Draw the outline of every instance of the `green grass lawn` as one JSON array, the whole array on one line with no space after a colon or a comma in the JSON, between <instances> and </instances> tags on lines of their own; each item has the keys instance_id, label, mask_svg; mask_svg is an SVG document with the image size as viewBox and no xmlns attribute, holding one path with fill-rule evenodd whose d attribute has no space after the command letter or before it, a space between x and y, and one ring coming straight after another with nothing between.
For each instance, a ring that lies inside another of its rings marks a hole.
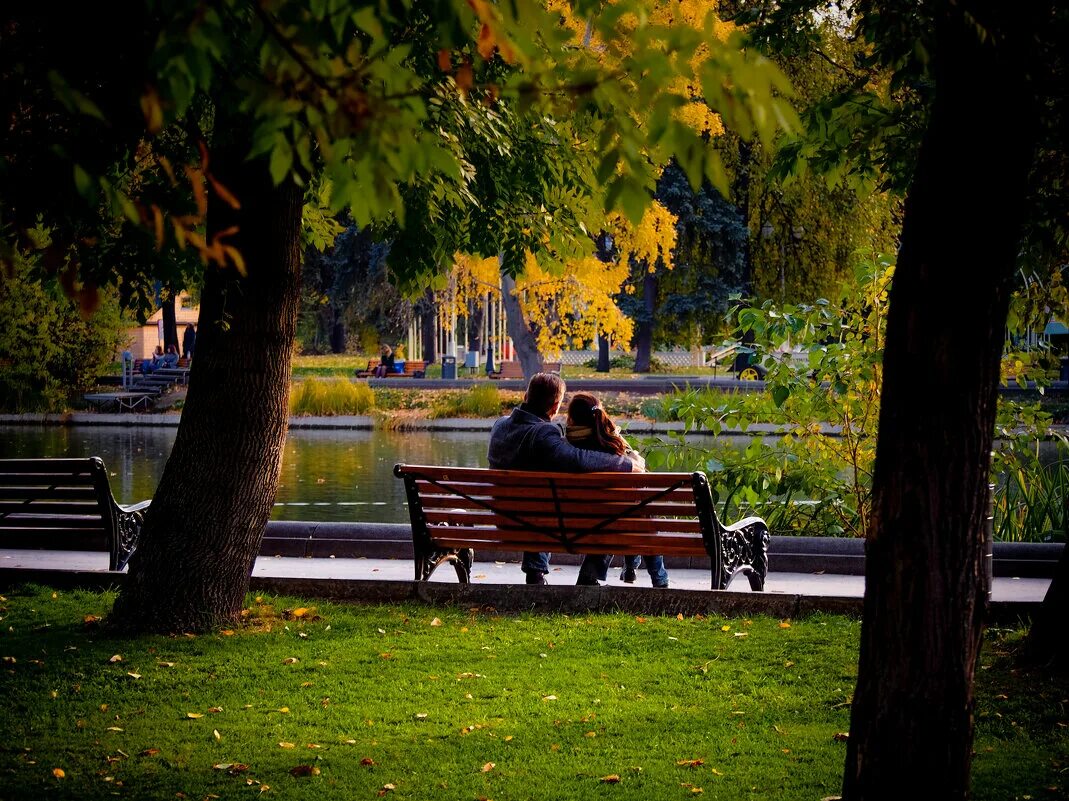
<instances>
[{"instance_id":1,"label":"green grass lawn","mask_svg":"<svg viewBox=\"0 0 1069 801\"><path fill-rule=\"evenodd\" d=\"M856 620L827 616L797 621L542 615L507 616L448 608L339 606L276 598L250 599L246 626L208 636L123 638L110 633L94 621L110 609L111 595L27 588L3 598L0 679L0 798L254 798L291 798L596 799L819 799L837 793L846 748L838 734L848 729L859 628ZM997 633L989 639L980 676L974 791L976 799L1064 798L1069 749L1065 733L1067 682L1013 674L1004 651L1018 634Z\"/></svg>"}]
</instances>

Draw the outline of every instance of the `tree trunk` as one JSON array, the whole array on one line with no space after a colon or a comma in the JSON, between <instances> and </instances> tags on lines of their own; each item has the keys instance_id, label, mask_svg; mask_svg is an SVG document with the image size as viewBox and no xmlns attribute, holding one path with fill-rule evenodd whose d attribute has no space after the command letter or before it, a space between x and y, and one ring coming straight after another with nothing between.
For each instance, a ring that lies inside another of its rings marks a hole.
<instances>
[{"instance_id":1,"label":"tree trunk","mask_svg":"<svg viewBox=\"0 0 1069 801\"><path fill-rule=\"evenodd\" d=\"M476 300L469 301L468 308L467 347L468 351L483 352L482 326L485 315L485 308L481 297Z\"/></svg>"},{"instance_id":2,"label":"tree trunk","mask_svg":"<svg viewBox=\"0 0 1069 801\"><path fill-rule=\"evenodd\" d=\"M437 319L437 303L433 289L427 288L423 296L418 303L417 308L421 316L420 320L422 337L422 351L421 358L427 364L434 363L437 359L437 333L435 324Z\"/></svg>"},{"instance_id":3,"label":"tree trunk","mask_svg":"<svg viewBox=\"0 0 1069 801\"><path fill-rule=\"evenodd\" d=\"M236 145L212 153L212 173L242 201L238 212L211 196L208 214L209 236L236 224L241 230L228 241L240 249L247 266L247 278L232 268L208 267L202 299L196 352L187 397L174 446L147 516L140 546L131 560L129 581L123 586L111 618L129 629L169 632L202 631L239 620L251 572L274 501L287 427L291 355L298 309L302 191L289 180L275 188L263 162L246 162L247 146Z\"/></svg>"},{"instance_id":4,"label":"tree trunk","mask_svg":"<svg viewBox=\"0 0 1069 801\"><path fill-rule=\"evenodd\" d=\"M598 351L597 372L607 373L611 370L610 345L608 338L600 334L598 336Z\"/></svg>"},{"instance_id":5,"label":"tree trunk","mask_svg":"<svg viewBox=\"0 0 1069 801\"><path fill-rule=\"evenodd\" d=\"M658 280L656 274L646 271L643 282L643 298L644 312L638 323L636 335L636 350L635 371L641 373L649 373L651 369L653 326L658 288Z\"/></svg>"},{"instance_id":6,"label":"tree trunk","mask_svg":"<svg viewBox=\"0 0 1069 801\"><path fill-rule=\"evenodd\" d=\"M844 779L844 798L853 801L914 798L963 799L968 795L973 728L973 679L980 647L987 589L983 566L983 527L1002 344L1033 146L1034 110L1027 101L1024 81L1004 41L980 43L976 26L990 24L982 7L969 9L980 21L967 23L959 6L949 5L937 24L936 98L905 207L901 246L892 291L884 359L885 369L873 490L873 521L866 551L866 586L859 666ZM1002 104L996 119L989 113L992 96Z\"/></svg>"},{"instance_id":7,"label":"tree trunk","mask_svg":"<svg viewBox=\"0 0 1069 801\"><path fill-rule=\"evenodd\" d=\"M164 351L167 352L168 346L174 346L176 353L180 353L180 349L177 330L176 315L176 300L175 293L168 289L161 305L164 335L163 340Z\"/></svg>"},{"instance_id":8,"label":"tree trunk","mask_svg":"<svg viewBox=\"0 0 1069 801\"><path fill-rule=\"evenodd\" d=\"M1050 587L1038 612L1035 616L1026 644L1023 657L1026 664L1047 666L1063 671L1069 669L1069 638L1065 636L1064 626L1069 608L1069 545L1063 551Z\"/></svg>"},{"instance_id":9,"label":"tree trunk","mask_svg":"<svg viewBox=\"0 0 1069 801\"><path fill-rule=\"evenodd\" d=\"M342 354L346 352L347 336L347 328L344 317L344 310L340 309L333 309L334 318L330 333L330 344L331 352L335 354Z\"/></svg>"},{"instance_id":10,"label":"tree trunk","mask_svg":"<svg viewBox=\"0 0 1069 801\"><path fill-rule=\"evenodd\" d=\"M515 294L515 280L503 272L501 280L502 297L506 318L506 329L513 342L525 379L529 381L531 377L542 370L543 357L538 348L537 341L525 319L518 299Z\"/></svg>"}]
</instances>

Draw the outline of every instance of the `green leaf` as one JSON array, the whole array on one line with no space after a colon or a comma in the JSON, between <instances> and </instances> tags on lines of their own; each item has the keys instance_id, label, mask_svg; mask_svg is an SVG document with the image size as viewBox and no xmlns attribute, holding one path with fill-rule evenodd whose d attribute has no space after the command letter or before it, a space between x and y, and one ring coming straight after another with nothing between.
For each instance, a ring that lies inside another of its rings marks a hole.
<instances>
[{"instance_id":1,"label":"green leaf","mask_svg":"<svg viewBox=\"0 0 1069 801\"><path fill-rule=\"evenodd\" d=\"M271 155L270 162L270 171L272 179L275 185L279 185L289 174L292 166L293 158L293 151L291 146L287 140L283 139L279 139L276 143Z\"/></svg>"},{"instance_id":2,"label":"green leaf","mask_svg":"<svg viewBox=\"0 0 1069 801\"><path fill-rule=\"evenodd\" d=\"M778 385L772 388L772 397L774 402L777 407L781 407L790 395L790 389L786 386L782 385Z\"/></svg>"}]
</instances>

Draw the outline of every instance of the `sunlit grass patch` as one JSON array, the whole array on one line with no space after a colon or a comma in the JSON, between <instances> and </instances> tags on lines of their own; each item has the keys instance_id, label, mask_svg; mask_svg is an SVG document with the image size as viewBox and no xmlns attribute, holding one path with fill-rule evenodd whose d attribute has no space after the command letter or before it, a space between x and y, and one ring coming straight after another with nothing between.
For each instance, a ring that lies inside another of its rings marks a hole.
<instances>
[{"instance_id":1,"label":"sunlit grass patch","mask_svg":"<svg viewBox=\"0 0 1069 801\"><path fill-rule=\"evenodd\" d=\"M354 382L344 378L308 378L293 385L290 397L290 413L294 415L331 415L364 414L375 406L375 394L366 384Z\"/></svg>"},{"instance_id":2,"label":"sunlit grass patch","mask_svg":"<svg viewBox=\"0 0 1069 801\"><path fill-rule=\"evenodd\" d=\"M500 616L490 612L423 606L347 606L279 597L248 598L244 625L200 637L115 637L92 618L104 618L114 596L38 589L6 594L0 638L0 721L6 736L0 759L4 797L97 798L116 792L130 798L219 797L349 798L474 799L631 799L709 797L722 799L819 798L838 793L846 745L835 735L848 730L859 632L858 621L828 615L800 620L644 617L621 614ZM1064 717L1065 686L1037 676L1023 693L1000 655L986 653L979 685L976 799L1051 794L1043 788L1062 782L1053 761L1069 758L1065 738L1053 724ZM1012 748L1013 761L998 755Z\"/></svg>"},{"instance_id":3,"label":"sunlit grass patch","mask_svg":"<svg viewBox=\"0 0 1069 801\"><path fill-rule=\"evenodd\" d=\"M477 384L470 389L458 392L443 393L436 397L431 412L431 417L436 418L463 417L498 417L503 411L503 398L497 386L490 384Z\"/></svg>"}]
</instances>

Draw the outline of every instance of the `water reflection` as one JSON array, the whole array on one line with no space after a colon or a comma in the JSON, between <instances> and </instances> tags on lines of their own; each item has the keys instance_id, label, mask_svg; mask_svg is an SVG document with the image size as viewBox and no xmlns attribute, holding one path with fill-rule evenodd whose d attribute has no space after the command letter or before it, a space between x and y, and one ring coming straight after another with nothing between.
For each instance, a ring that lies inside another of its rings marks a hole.
<instances>
[{"instance_id":1,"label":"water reflection","mask_svg":"<svg viewBox=\"0 0 1069 801\"><path fill-rule=\"evenodd\" d=\"M460 466L486 466L486 432L404 432L333 430L293 430L288 433L273 519L290 520L408 522L402 483L391 474L395 462ZM176 428L0 426L0 456L8 458L101 456L111 476L111 485L118 501L127 504L153 496L176 435Z\"/></svg>"}]
</instances>

